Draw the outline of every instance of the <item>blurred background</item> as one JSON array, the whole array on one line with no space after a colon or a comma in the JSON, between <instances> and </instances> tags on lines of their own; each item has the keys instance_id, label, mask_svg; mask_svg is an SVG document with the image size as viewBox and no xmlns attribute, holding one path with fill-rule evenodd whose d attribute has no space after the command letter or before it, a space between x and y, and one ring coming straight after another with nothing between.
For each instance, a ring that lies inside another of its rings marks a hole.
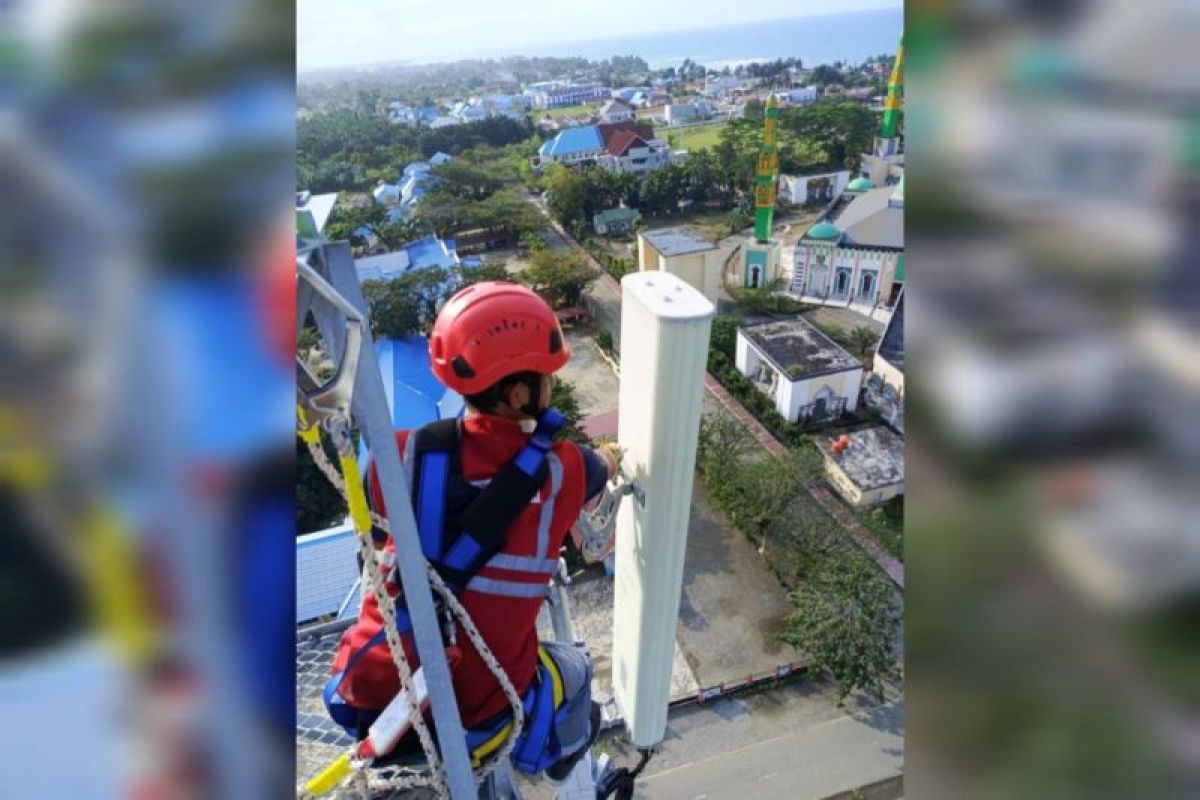
<instances>
[{"instance_id":1,"label":"blurred background","mask_svg":"<svg viewBox=\"0 0 1200 800\"><path fill-rule=\"evenodd\" d=\"M69 0L11 0L0 5L0 281L0 498L5 516L0 542L0 791L2 797L270 797L293 793L293 358L294 9L276 0L86 3Z\"/></svg>"},{"instance_id":2,"label":"blurred background","mask_svg":"<svg viewBox=\"0 0 1200 800\"><path fill-rule=\"evenodd\" d=\"M1200 797L1200 242L1200 4L1189 1L1075 0L937 3L914 0L907 7L908 70L905 101L908 155L909 353L907 680L907 797Z\"/></svg>"}]
</instances>

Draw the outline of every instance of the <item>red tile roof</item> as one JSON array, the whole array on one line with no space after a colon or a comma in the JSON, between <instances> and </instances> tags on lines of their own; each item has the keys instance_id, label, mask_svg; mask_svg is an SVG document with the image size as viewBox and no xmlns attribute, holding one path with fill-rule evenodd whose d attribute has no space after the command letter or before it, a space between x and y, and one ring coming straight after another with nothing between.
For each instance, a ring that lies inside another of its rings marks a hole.
<instances>
[{"instance_id":1,"label":"red tile roof","mask_svg":"<svg viewBox=\"0 0 1200 800\"><path fill-rule=\"evenodd\" d=\"M622 155L636 137L645 140L653 138L653 128L648 124L631 121L623 121L625 122L601 124L597 126L606 151L613 155ZM626 133L632 135L628 137L622 136L619 142L615 141L618 133Z\"/></svg>"},{"instance_id":2,"label":"red tile roof","mask_svg":"<svg viewBox=\"0 0 1200 800\"><path fill-rule=\"evenodd\" d=\"M624 156L630 148L634 146L646 146L644 139L636 133L631 131L617 131L609 140L606 149L611 155L618 156Z\"/></svg>"}]
</instances>

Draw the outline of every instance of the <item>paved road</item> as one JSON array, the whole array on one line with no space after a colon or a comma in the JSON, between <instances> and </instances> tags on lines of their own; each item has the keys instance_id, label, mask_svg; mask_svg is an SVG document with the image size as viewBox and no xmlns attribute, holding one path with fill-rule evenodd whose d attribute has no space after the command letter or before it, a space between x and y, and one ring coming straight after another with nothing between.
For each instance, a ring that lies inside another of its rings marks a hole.
<instances>
[{"instance_id":1,"label":"paved road","mask_svg":"<svg viewBox=\"0 0 1200 800\"><path fill-rule=\"evenodd\" d=\"M703 705L680 706L669 713L665 737L637 784L635 796L641 800L752 800L782 798L789 800L816 800L903 774L904 705L897 690L881 705L853 695L840 707L835 687L825 682L801 681L741 698L726 698ZM610 755L618 766L633 766L638 755L622 738L604 738L597 749ZM526 800L552 800L553 791L546 781L521 782Z\"/></svg>"},{"instance_id":2,"label":"paved road","mask_svg":"<svg viewBox=\"0 0 1200 800\"><path fill-rule=\"evenodd\" d=\"M727 749L653 774L640 781L635 797L680 800L744 800L748 798L799 800L818 799L900 775L903 770L903 707L898 701L861 716L846 716L788 732L763 740L740 736L736 730L725 731Z\"/></svg>"}]
</instances>

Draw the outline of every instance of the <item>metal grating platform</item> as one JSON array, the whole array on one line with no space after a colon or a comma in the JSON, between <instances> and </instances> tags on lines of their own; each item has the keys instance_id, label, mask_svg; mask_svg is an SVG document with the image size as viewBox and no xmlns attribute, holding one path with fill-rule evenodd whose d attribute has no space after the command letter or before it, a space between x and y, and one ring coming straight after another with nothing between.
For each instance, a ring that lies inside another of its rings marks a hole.
<instances>
[{"instance_id":1,"label":"metal grating platform","mask_svg":"<svg viewBox=\"0 0 1200 800\"><path fill-rule=\"evenodd\" d=\"M314 637L298 633L296 645L296 742L297 776L302 782L310 778L353 744L353 739L329 718L324 708L322 692L329 675L340 633L334 632Z\"/></svg>"}]
</instances>

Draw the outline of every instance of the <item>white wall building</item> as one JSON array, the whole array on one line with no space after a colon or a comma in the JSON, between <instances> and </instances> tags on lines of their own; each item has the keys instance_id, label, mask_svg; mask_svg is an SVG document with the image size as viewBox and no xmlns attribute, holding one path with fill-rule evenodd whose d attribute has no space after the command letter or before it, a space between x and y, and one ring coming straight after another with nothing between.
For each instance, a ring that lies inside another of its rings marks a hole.
<instances>
[{"instance_id":1,"label":"white wall building","mask_svg":"<svg viewBox=\"0 0 1200 800\"><path fill-rule=\"evenodd\" d=\"M818 97L818 88L815 84L810 86L799 88L794 88L774 93L781 104L791 106L805 104L815 102Z\"/></svg>"},{"instance_id":2,"label":"white wall building","mask_svg":"<svg viewBox=\"0 0 1200 800\"><path fill-rule=\"evenodd\" d=\"M778 195L780 199L796 205L829 203L843 192L850 181L850 170L837 171L800 176L784 175L779 176Z\"/></svg>"},{"instance_id":3,"label":"white wall building","mask_svg":"<svg viewBox=\"0 0 1200 800\"><path fill-rule=\"evenodd\" d=\"M523 92L523 96L527 97L534 108L544 109L576 105L610 98L611 88L597 84L584 84L578 85L551 81L532 84Z\"/></svg>"},{"instance_id":4,"label":"white wall building","mask_svg":"<svg viewBox=\"0 0 1200 800\"><path fill-rule=\"evenodd\" d=\"M683 104L668 104L664 106L663 113L663 118L667 125L676 126L697 120L697 114L694 105L689 103Z\"/></svg>"},{"instance_id":5,"label":"white wall building","mask_svg":"<svg viewBox=\"0 0 1200 800\"><path fill-rule=\"evenodd\" d=\"M870 181L860 178L850 182L835 202L795 244L791 261L793 266L789 292L807 302L851 307L869 316L887 319L904 283L904 185L875 187Z\"/></svg>"},{"instance_id":6,"label":"white wall building","mask_svg":"<svg viewBox=\"0 0 1200 800\"><path fill-rule=\"evenodd\" d=\"M682 226L643 232L638 235L638 262L640 271L659 270L676 275L698 290L715 306L718 300L721 286L721 270L726 253L714 243Z\"/></svg>"},{"instance_id":7,"label":"white wall building","mask_svg":"<svg viewBox=\"0 0 1200 800\"><path fill-rule=\"evenodd\" d=\"M742 84L741 80L734 76L721 76L721 77L706 79L700 91L703 96L718 99L724 99L732 92L737 89L741 88Z\"/></svg>"},{"instance_id":8,"label":"white wall building","mask_svg":"<svg viewBox=\"0 0 1200 800\"><path fill-rule=\"evenodd\" d=\"M863 367L857 359L802 318L738 327L735 362L737 370L757 384L759 389L775 402L776 409L787 421L815 423L836 420L842 413L856 410L863 377Z\"/></svg>"},{"instance_id":9,"label":"white wall building","mask_svg":"<svg viewBox=\"0 0 1200 800\"><path fill-rule=\"evenodd\" d=\"M633 106L617 98L609 100L600 110L599 115L599 122L604 123L616 123L628 121L633 121L635 118L635 112Z\"/></svg>"},{"instance_id":10,"label":"white wall building","mask_svg":"<svg viewBox=\"0 0 1200 800\"><path fill-rule=\"evenodd\" d=\"M862 507L878 505L904 493L904 443L902 438L886 427L878 426L853 432L843 437L822 437L818 444L823 456L826 474L835 490L853 506Z\"/></svg>"}]
</instances>

